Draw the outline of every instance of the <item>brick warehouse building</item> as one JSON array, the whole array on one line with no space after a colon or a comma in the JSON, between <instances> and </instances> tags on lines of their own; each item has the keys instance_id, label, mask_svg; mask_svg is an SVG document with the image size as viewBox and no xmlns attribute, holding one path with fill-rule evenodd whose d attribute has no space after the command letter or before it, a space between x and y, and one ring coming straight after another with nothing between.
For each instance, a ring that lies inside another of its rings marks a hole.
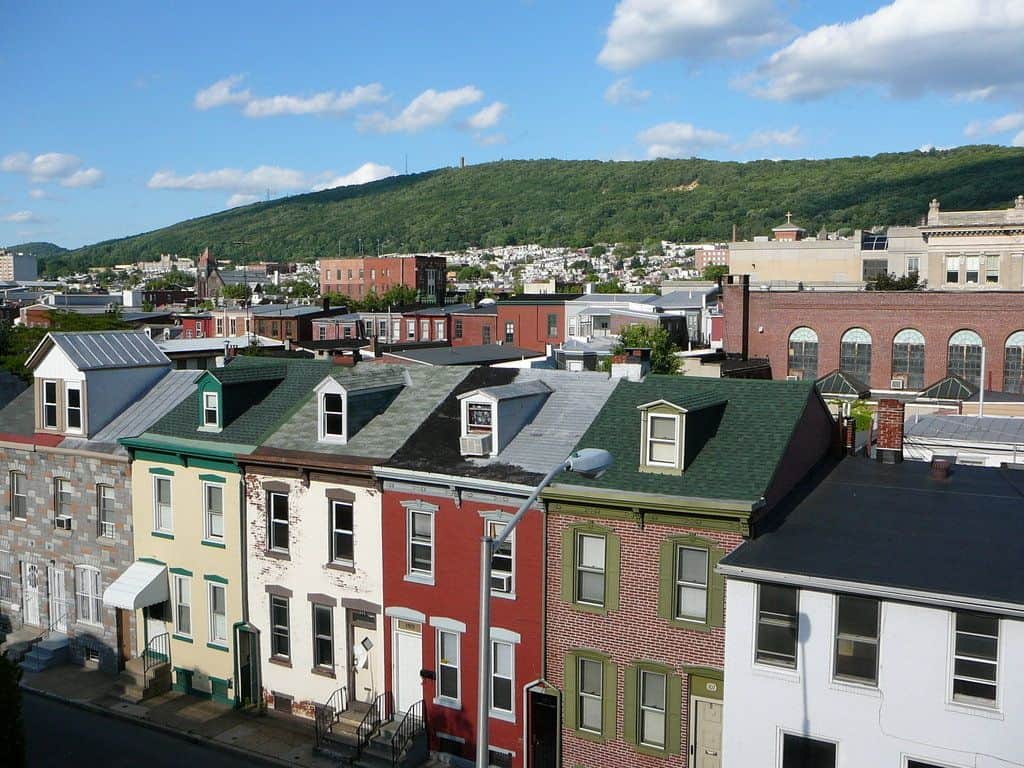
<instances>
[{"instance_id":1,"label":"brick warehouse building","mask_svg":"<svg viewBox=\"0 0 1024 768\"><path fill-rule=\"evenodd\" d=\"M359 300L372 293L380 295L397 286L415 289L421 302L443 304L445 292L447 263L444 256L407 255L403 256L361 257L332 259L321 259L320 264L320 294L337 293Z\"/></svg>"},{"instance_id":2,"label":"brick warehouse building","mask_svg":"<svg viewBox=\"0 0 1024 768\"><path fill-rule=\"evenodd\" d=\"M954 372L976 385L980 379L982 348L985 352L985 390L1023 393L1022 366L1024 355L1024 291L949 292L927 291L902 292L765 290L745 284L745 276L731 275L724 286L725 324L725 350L753 358L768 358L774 378L818 378L837 368L853 374L874 390L906 389L919 390ZM903 385L892 385L894 379L900 379Z\"/></svg>"}]
</instances>

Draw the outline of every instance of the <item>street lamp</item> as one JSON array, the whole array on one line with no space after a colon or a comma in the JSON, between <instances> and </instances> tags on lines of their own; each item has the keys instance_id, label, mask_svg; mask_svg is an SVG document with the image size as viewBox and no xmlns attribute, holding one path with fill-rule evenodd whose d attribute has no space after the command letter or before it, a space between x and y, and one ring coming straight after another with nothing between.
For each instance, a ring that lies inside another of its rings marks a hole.
<instances>
[{"instance_id":1,"label":"street lamp","mask_svg":"<svg viewBox=\"0 0 1024 768\"><path fill-rule=\"evenodd\" d=\"M566 471L578 473L588 478L596 478L603 474L613 462L613 455L606 450L589 448L576 451L549 471L495 538L485 534L481 540L481 561L479 590L480 608L478 663L477 768L487 768L489 756L489 717L491 664L490 621L490 611L492 560L494 555L546 487L560 474Z\"/></svg>"}]
</instances>

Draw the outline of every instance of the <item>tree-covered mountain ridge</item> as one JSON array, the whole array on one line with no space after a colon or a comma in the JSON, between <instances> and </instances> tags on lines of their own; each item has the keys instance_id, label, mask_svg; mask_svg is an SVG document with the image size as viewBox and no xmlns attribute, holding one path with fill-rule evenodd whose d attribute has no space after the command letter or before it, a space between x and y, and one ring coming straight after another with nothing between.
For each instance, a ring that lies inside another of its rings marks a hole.
<instances>
[{"instance_id":1,"label":"tree-covered mountain ridge","mask_svg":"<svg viewBox=\"0 0 1024 768\"><path fill-rule=\"evenodd\" d=\"M74 267L132 262L168 252L194 256L206 246L222 258L240 258L243 240L246 258L302 260L358 252L372 253L379 246L386 252L409 252L532 243L581 247L595 243L662 239L681 242L730 240L734 224L741 239L767 234L791 211L795 222L809 231L919 223L933 197L947 210L1005 208L1024 190L1024 148L977 145L942 151L892 153L832 159L736 162L698 159L633 161L510 160L398 176L366 184L286 197L219 212L138 235L97 243L57 257Z\"/></svg>"}]
</instances>

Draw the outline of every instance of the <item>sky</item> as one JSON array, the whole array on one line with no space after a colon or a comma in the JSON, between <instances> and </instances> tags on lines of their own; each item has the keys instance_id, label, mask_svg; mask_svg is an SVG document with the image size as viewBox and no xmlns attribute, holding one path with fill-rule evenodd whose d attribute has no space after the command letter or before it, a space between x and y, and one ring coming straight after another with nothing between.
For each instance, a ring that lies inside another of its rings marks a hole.
<instances>
[{"instance_id":1,"label":"sky","mask_svg":"<svg viewBox=\"0 0 1024 768\"><path fill-rule=\"evenodd\" d=\"M458 164L524 158L625 160L694 156L728 160L818 158L987 143L1024 146L1024 0L896 0L886 3L851 0L469 0L342 2L65 3L0 1L0 26L8 43L0 51L0 243L48 240L69 248L149 230L249 202Z\"/></svg>"}]
</instances>

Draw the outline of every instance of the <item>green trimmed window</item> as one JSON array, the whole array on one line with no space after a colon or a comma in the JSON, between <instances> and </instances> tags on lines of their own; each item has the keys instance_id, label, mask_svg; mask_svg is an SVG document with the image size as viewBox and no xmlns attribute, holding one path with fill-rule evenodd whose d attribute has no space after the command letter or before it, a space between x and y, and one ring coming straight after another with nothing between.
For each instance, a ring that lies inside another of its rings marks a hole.
<instances>
[{"instance_id":1,"label":"green trimmed window","mask_svg":"<svg viewBox=\"0 0 1024 768\"><path fill-rule=\"evenodd\" d=\"M609 529L590 523L568 527L563 533L562 566L562 595L564 600L584 610L603 612L618 609L620 538Z\"/></svg>"},{"instance_id":2,"label":"green trimmed window","mask_svg":"<svg viewBox=\"0 0 1024 768\"><path fill-rule=\"evenodd\" d=\"M660 756L678 754L680 750L681 710L681 679L671 668L652 663L639 662L626 668L624 679L623 734L625 742L632 744L637 751Z\"/></svg>"},{"instance_id":3,"label":"green trimmed window","mask_svg":"<svg viewBox=\"0 0 1024 768\"><path fill-rule=\"evenodd\" d=\"M660 548L659 579L659 615L676 626L694 629L706 629L723 626L724 606L724 578L715 572L716 565L725 552L715 546L715 542L695 536L689 535L669 538L663 541Z\"/></svg>"},{"instance_id":4,"label":"green trimmed window","mask_svg":"<svg viewBox=\"0 0 1024 768\"><path fill-rule=\"evenodd\" d=\"M593 651L578 650L567 653L565 664L565 696L563 706L565 725L584 738L601 741L613 739L616 733L616 713L617 669L607 656Z\"/></svg>"}]
</instances>

